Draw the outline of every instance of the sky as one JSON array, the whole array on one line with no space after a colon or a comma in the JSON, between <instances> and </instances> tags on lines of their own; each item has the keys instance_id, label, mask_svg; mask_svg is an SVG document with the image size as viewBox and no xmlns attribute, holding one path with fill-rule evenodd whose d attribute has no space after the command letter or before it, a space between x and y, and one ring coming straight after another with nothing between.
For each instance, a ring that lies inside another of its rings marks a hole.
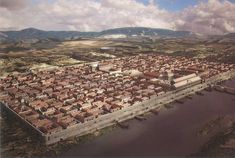
<instances>
[{"instance_id":1,"label":"sky","mask_svg":"<svg viewBox=\"0 0 235 158\"><path fill-rule=\"evenodd\" d=\"M155 4L156 2L159 6L161 8L171 11L179 11L187 7L196 5L199 1L197 0L155 0ZM144 4L148 4L150 2L147 0L137 0L140 2Z\"/></svg>"},{"instance_id":2,"label":"sky","mask_svg":"<svg viewBox=\"0 0 235 158\"><path fill-rule=\"evenodd\" d=\"M235 32L235 0L0 0L0 30L19 30L32 27L44 30L64 30L87 31L99 31L107 29L123 27L141 27L162 28L174 30L183 30L203 34L223 34Z\"/></svg>"}]
</instances>

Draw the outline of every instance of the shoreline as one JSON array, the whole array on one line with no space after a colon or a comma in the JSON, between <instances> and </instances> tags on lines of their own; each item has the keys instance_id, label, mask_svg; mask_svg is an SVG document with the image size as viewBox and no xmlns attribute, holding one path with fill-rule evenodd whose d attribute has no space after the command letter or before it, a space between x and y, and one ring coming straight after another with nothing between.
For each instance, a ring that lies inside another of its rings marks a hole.
<instances>
[{"instance_id":1,"label":"shoreline","mask_svg":"<svg viewBox=\"0 0 235 158\"><path fill-rule=\"evenodd\" d=\"M38 149L43 152L45 153L41 154L35 154L39 157L44 156L59 156L65 154L71 147L73 148L77 148L77 146L81 146L95 142L98 140L102 139L108 135L113 135L113 134L118 132L119 133L118 131L123 131L122 133L130 132L129 130L125 130L121 129L118 127L110 126L110 127L100 130L105 132L104 133L103 135L101 131L101 134L96 135L93 133L79 138L75 138L75 140L72 139L52 145L42 147L45 149L41 150L39 147ZM175 110L178 109L178 106L184 106L185 102L184 104L174 103L173 108L169 109L164 108L160 110L159 114L162 118L162 115L167 115L171 116L171 115L173 111L175 114ZM147 118L148 121L149 119L149 118L154 120L157 119L158 121L159 117L159 116L155 117L153 116L156 115L150 112L149 112L144 114ZM141 126L145 124L144 120L143 122L137 120L132 119L127 121L127 123L131 125L131 131L132 129L133 121L136 122L135 125L138 121ZM197 97L202 97L204 96L194 95L192 100L190 98L190 100L186 98L184 99L187 105L187 99L189 102L194 101L195 98L194 97L199 98ZM210 92L206 92L205 90L205 95L212 93ZM16 152L17 152L17 150L17 149L14 150L9 153ZM29 154L31 151L31 149L29 149ZM215 93L219 94L219 92L217 92ZM37 146L34 141L35 146ZM222 94L225 95L229 95L227 94ZM214 94L215 91L213 91ZM15 153L17 154L15 156L19 154ZM22 157L24 155L23 153ZM34 156L36 155L34 154L33 154Z\"/></svg>"}]
</instances>

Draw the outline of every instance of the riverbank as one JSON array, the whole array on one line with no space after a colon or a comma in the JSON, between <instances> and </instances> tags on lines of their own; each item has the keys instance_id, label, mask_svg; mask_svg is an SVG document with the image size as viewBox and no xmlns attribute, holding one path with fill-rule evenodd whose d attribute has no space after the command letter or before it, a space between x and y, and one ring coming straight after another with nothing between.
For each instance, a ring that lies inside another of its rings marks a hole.
<instances>
[{"instance_id":1,"label":"riverbank","mask_svg":"<svg viewBox=\"0 0 235 158\"><path fill-rule=\"evenodd\" d=\"M183 98L184 104L178 103L171 104L172 108L161 111L158 116L150 115L146 116L147 120L141 122L136 120L127 121L130 126L128 130L117 129L108 134L97 138L91 142L75 146L65 153L59 156L72 157L76 156L87 157L94 157L98 156L107 157L117 157L130 156L134 157L138 156L141 157L172 156L187 156L198 152L210 139L218 131L215 131L203 136L198 134L201 129L205 128L206 124L216 119L220 116L225 118L224 121L235 113L233 97L235 96L214 91L211 92L203 91L203 95L193 95L191 99L187 98ZM214 125L215 128L218 125Z\"/></svg>"},{"instance_id":2,"label":"riverbank","mask_svg":"<svg viewBox=\"0 0 235 158\"><path fill-rule=\"evenodd\" d=\"M191 157L213 157L217 158L224 157L229 157L233 158L235 155L235 120L233 120L233 125L227 128L223 128L222 131L218 132L217 134L210 138L208 142L204 144L200 150L196 153L191 155Z\"/></svg>"},{"instance_id":3,"label":"riverbank","mask_svg":"<svg viewBox=\"0 0 235 158\"><path fill-rule=\"evenodd\" d=\"M55 157L71 148L72 146L89 142L98 137L108 133L114 130L118 126L113 126L102 129L93 133L89 134L79 137L73 137L62 141L56 144L48 146L39 143L37 139L37 137L27 134L31 132L26 129L28 128L22 128L22 123L16 120L18 119L10 117L9 116L6 111L1 111L1 145L1 157Z\"/></svg>"},{"instance_id":4,"label":"riverbank","mask_svg":"<svg viewBox=\"0 0 235 158\"><path fill-rule=\"evenodd\" d=\"M211 92L203 91L203 95L193 95L191 99L187 98L182 99L183 103L174 103L170 104L171 108L162 108L158 115L151 113L145 114L144 116L147 120L140 121L136 119L132 119L124 123L129 125L129 129L124 129L114 126L105 129L83 137L70 139L57 144L47 147L36 143L35 138L34 139L27 136L27 131L23 130L18 122L4 115L3 116L1 121L6 121L9 123L5 124L1 123L1 139L2 157L41 157L49 156L72 157L78 156L83 157L93 157L100 156L105 157L128 156L138 156L143 157L150 156L154 157L159 156L185 156L190 155L193 153L198 153L201 149L211 138L211 134L203 136L199 134L201 129L208 127L208 122L210 122L221 116L229 117L235 113L234 102L234 96L224 93L213 91Z\"/></svg>"},{"instance_id":5,"label":"riverbank","mask_svg":"<svg viewBox=\"0 0 235 158\"><path fill-rule=\"evenodd\" d=\"M217 127L213 127L212 122L208 124L209 130L204 128L203 129L207 131L208 134L214 133L207 142L203 145L199 151L191 155L193 157L213 157L217 158L224 157L231 157L231 158L235 156L235 113L233 113L233 114L229 116L225 116L221 119L217 119L215 125ZM235 81L234 79L225 82L224 85L228 86L232 88L235 88ZM233 95L232 101L235 106L235 96Z\"/></svg>"}]
</instances>

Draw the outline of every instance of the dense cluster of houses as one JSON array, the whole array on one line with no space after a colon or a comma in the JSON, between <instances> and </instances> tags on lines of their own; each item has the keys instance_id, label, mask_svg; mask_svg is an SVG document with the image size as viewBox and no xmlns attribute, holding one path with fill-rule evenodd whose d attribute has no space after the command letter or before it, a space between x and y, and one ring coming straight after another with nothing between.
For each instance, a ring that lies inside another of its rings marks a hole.
<instances>
[{"instance_id":1,"label":"dense cluster of houses","mask_svg":"<svg viewBox=\"0 0 235 158\"><path fill-rule=\"evenodd\" d=\"M186 76L200 76L201 79L205 79L217 74L233 69L234 65L225 64L203 61L199 61L195 59L190 59L183 57L175 57L159 55L140 55L101 61L98 63L90 63L79 66L63 67L58 69L47 71L40 71L36 73L19 74L15 75L10 75L5 78L0 80L0 101L11 109L37 129L44 133L53 133L96 118L102 115L106 115L126 107L135 105L151 98L156 97L168 91L172 90L177 87L172 86L176 80L179 81Z\"/></svg>"}]
</instances>

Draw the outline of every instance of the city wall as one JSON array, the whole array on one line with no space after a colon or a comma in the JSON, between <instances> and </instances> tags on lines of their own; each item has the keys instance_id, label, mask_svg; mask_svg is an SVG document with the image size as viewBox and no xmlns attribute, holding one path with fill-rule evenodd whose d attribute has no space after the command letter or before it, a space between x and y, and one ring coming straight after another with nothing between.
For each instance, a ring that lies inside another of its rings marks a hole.
<instances>
[{"instance_id":1,"label":"city wall","mask_svg":"<svg viewBox=\"0 0 235 158\"><path fill-rule=\"evenodd\" d=\"M163 105L185 97L189 95L202 90L206 88L210 85L216 84L216 83L221 81L226 80L235 76L235 70L233 70L228 72L222 73L211 78L206 80L205 83L200 84L193 86L189 88L178 91L177 90L173 91L167 92L166 93L156 97L140 103L129 107L124 108L121 110L111 113L100 116L97 118L88 122L82 123L77 124L71 127L56 133L51 134L43 135L44 140L46 144L52 144L64 139L75 136L81 136L96 131L105 127L107 127L117 123L117 121L120 122L133 118L136 116L143 114L151 110Z\"/></svg>"},{"instance_id":2,"label":"city wall","mask_svg":"<svg viewBox=\"0 0 235 158\"><path fill-rule=\"evenodd\" d=\"M95 119L84 123L79 123L61 131L55 133L51 133L45 134L40 131L34 127L28 122L19 115L12 110L6 105L4 105L8 111L16 116L26 123L31 129L34 129L34 132L41 136L41 140L47 145L52 144L70 137L76 136L80 136L92 133L105 127L107 127L117 123L118 122L122 122L129 119L134 118L134 117L145 113L151 110L174 101L185 97L189 95L202 90L206 88L210 85L216 84L216 83L221 81L226 80L235 76L235 70L233 70L228 72L222 73L211 78L206 80L204 83L198 84L188 88L180 90L176 90L165 93L156 97L134 105L127 107L115 112L102 115Z\"/></svg>"}]
</instances>

